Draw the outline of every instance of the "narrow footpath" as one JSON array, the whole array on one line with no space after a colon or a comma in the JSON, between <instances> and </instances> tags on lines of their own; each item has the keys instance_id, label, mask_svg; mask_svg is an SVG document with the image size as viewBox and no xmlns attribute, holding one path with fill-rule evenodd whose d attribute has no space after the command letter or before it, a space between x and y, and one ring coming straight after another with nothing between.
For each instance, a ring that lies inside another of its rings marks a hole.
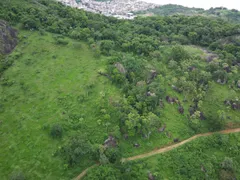
<instances>
[{"instance_id":1,"label":"narrow footpath","mask_svg":"<svg viewBox=\"0 0 240 180\"><path fill-rule=\"evenodd\" d=\"M240 132L240 128L235 128L237 129L229 129L217 132L212 132L200 134L194 136L181 142L165 147L151 151L147 153L142 154L135 156L127 158L122 158L121 162L122 161L123 162L136 160L149 157L154 155L159 154L170 151L175 148L179 147L200 137L204 137L209 136L216 133L225 134L235 133L239 133ZM97 165L94 165L84 170L80 175L75 178L75 180L79 180L86 175L87 171L91 168L95 167Z\"/></svg>"}]
</instances>

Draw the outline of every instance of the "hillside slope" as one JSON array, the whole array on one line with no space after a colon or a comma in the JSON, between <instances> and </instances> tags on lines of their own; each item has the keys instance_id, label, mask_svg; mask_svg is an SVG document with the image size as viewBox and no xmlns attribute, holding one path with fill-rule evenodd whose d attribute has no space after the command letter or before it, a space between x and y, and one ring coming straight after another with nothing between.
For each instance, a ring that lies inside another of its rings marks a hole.
<instances>
[{"instance_id":1,"label":"hillside slope","mask_svg":"<svg viewBox=\"0 0 240 180\"><path fill-rule=\"evenodd\" d=\"M94 55L84 43L68 39L64 39L69 43L66 45L56 43L56 35L47 33L41 36L38 32L20 31L21 41L17 48L9 57L15 59L14 65L9 68L1 78L0 85L0 109L1 117L0 127L1 131L0 136L0 175L2 179L7 179L12 172L19 171L28 172L26 178L31 179L66 179L72 178L72 174L66 170L65 163L58 157L54 157L55 152L67 141L70 136L78 134L86 135L93 142L101 144L104 140L106 132L105 128L97 124L99 102L101 102L101 93L105 94L105 98L114 97L118 96L118 91L105 79L98 75L98 69L104 68L105 61L102 59L94 58ZM63 129L64 138L60 140L53 139L49 136L51 127L56 124L60 124ZM86 160L77 168L75 173L81 171L81 168L92 163L90 160Z\"/></svg>"},{"instance_id":2,"label":"hillside slope","mask_svg":"<svg viewBox=\"0 0 240 180\"><path fill-rule=\"evenodd\" d=\"M101 165L90 177L97 179L132 179L136 177L130 167L129 174L122 174L119 170L121 157L129 157L145 153L189 138L197 134L216 131L240 126L240 72L240 38L240 25L217 18L201 16L187 16L179 15L169 16L139 17L133 20L121 20L69 7L52 0L1 0L0 5L0 17L19 32L18 39L19 43L11 54L0 56L0 142L0 176L6 179L10 177L24 176L28 179L69 179L76 176L84 169L97 163ZM168 168L174 178L179 177ZM219 166L214 166L214 171L219 172ZM231 143L237 143L237 138L233 138ZM237 154L233 154L233 158L237 158ZM193 174L199 171L195 169Z\"/></svg>"}]
</instances>

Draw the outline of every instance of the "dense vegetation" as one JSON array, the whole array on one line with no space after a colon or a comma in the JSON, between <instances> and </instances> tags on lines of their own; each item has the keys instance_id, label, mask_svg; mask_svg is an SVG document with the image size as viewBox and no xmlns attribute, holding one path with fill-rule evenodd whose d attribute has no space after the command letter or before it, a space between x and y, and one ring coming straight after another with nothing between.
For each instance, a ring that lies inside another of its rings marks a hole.
<instances>
[{"instance_id":1,"label":"dense vegetation","mask_svg":"<svg viewBox=\"0 0 240 180\"><path fill-rule=\"evenodd\" d=\"M147 159L130 162L125 163L121 165L117 165L117 168L111 165L106 165L99 167L90 170L85 179L93 180L102 179L141 179L145 180L153 178L156 179L216 179L221 180L234 179L234 177L240 177L240 172L238 167L240 166L239 152L240 148L238 141L240 140L240 135L222 135L216 134L215 136L202 138L188 144L183 147L175 149L172 151L164 154L151 157Z\"/></svg>"},{"instance_id":2,"label":"dense vegetation","mask_svg":"<svg viewBox=\"0 0 240 180\"><path fill-rule=\"evenodd\" d=\"M206 10L199 8L190 8L179 5L169 4L167 5L165 5L144 11L137 12L136 14L147 14L152 13L155 15L167 16L176 15L182 15L193 16L198 15L215 18L220 18L225 20L230 21L234 23L239 23L240 21L240 13L238 10L234 9L229 10L229 9L223 7L211 8L207 10Z\"/></svg>"},{"instance_id":3,"label":"dense vegetation","mask_svg":"<svg viewBox=\"0 0 240 180\"><path fill-rule=\"evenodd\" d=\"M54 1L44 0L2 0L0 4L0 19L7 21L19 31L19 44L13 53L9 55L1 55L0 71L1 76L0 85L0 140L5 143L0 144L0 177L6 178L12 176L26 177L30 179L69 179L76 175L89 165L99 162L102 166L90 173L87 178L93 178L106 173L102 178L116 179L120 178L119 166L125 170L120 164L121 157L126 157L148 151L161 146L182 140L198 133L239 126L240 108L239 96L240 80L239 68L240 60L240 24L233 24L221 19L217 19L200 16L187 16L179 15L173 16L139 17L131 21L117 19L70 8ZM185 178L187 174L182 175L171 173L173 177ZM129 173L127 176L138 178L140 176ZM177 155L165 158L170 161ZM188 176L194 177L198 171L194 172ZM239 175L235 168L231 173ZM218 173L213 173L212 177L216 179ZM222 157L211 163L218 163ZM232 154L233 159L240 154ZM238 140L233 138L231 145ZM182 166L181 172L188 169ZM209 145L202 142L204 148ZM139 168L134 163L132 168ZM199 159L207 158L199 155ZM162 169L153 169L154 172ZM166 165L166 170L171 167Z\"/></svg>"}]
</instances>

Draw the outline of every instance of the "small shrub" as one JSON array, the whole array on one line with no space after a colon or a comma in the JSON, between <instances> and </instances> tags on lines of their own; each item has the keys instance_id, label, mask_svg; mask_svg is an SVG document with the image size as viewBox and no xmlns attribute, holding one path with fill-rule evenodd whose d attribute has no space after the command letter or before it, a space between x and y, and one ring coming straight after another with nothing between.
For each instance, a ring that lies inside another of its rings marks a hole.
<instances>
[{"instance_id":1,"label":"small shrub","mask_svg":"<svg viewBox=\"0 0 240 180\"><path fill-rule=\"evenodd\" d=\"M80 49L78 50L82 49L82 44L77 42L78 43L75 42L73 43L72 44L73 48Z\"/></svg>"},{"instance_id":2,"label":"small shrub","mask_svg":"<svg viewBox=\"0 0 240 180\"><path fill-rule=\"evenodd\" d=\"M42 36L46 34L45 30L43 29L39 29L39 34Z\"/></svg>"},{"instance_id":3,"label":"small shrub","mask_svg":"<svg viewBox=\"0 0 240 180\"><path fill-rule=\"evenodd\" d=\"M61 138L63 133L63 129L61 125L59 124L54 124L51 128L51 130L50 135L54 138Z\"/></svg>"},{"instance_id":4,"label":"small shrub","mask_svg":"<svg viewBox=\"0 0 240 180\"><path fill-rule=\"evenodd\" d=\"M66 45L70 42L69 41L61 38L57 38L56 40L56 44L62 45Z\"/></svg>"},{"instance_id":5,"label":"small shrub","mask_svg":"<svg viewBox=\"0 0 240 180\"><path fill-rule=\"evenodd\" d=\"M43 124L42 129L45 130L49 130L49 125L47 124Z\"/></svg>"},{"instance_id":6,"label":"small shrub","mask_svg":"<svg viewBox=\"0 0 240 180\"><path fill-rule=\"evenodd\" d=\"M233 165L233 160L231 158L225 157L224 161L221 163L221 167L226 170L233 171L234 170Z\"/></svg>"},{"instance_id":7,"label":"small shrub","mask_svg":"<svg viewBox=\"0 0 240 180\"><path fill-rule=\"evenodd\" d=\"M190 56L186 50L181 46L173 46L171 54L171 58L176 61L179 62L183 60L191 58L190 57Z\"/></svg>"}]
</instances>

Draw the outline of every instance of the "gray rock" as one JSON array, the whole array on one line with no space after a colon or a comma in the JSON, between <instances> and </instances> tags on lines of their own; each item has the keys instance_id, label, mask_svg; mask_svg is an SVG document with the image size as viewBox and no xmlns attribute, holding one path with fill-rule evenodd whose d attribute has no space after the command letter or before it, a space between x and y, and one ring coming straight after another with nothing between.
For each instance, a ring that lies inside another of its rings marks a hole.
<instances>
[{"instance_id":1,"label":"gray rock","mask_svg":"<svg viewBox=\"0 0 240 180\"><path fill-rule=\"evenodd\" d=\"M164 125L164 126L158 129L158 131L159 133L164 132L164 131L166 127L166 125Z\"/></svg>"},{"instance_id":2,"label":"gray rock","mask_svg":"<svg viewBox=\"0 0 240 180\"><path fill-rule=\"evenodd\" d=\"M238 80L237 85L238 88L240 88L240 80Z\"/></svg>"},{"instance_id":3,"label":"gray rock","mask_svg":"<svg viewBox=\"0 0 240 180\"><path fill-rule=\"evenodd\" d=\"M17 31L8 25L6 21L0 20L0 54L7 54L11 53L16 46L17 44Z\"/></svg>"},{"instance_id":4,"label":"gray rock","mask_svg":"<svg viewBox=\"0 0 240 180\"><path fill-rule=\"evenodd\" d=\"M107 147L116 147L117 145L117 143L114 137L113 136L109 136L108 139L107 138L104 142L104 146Z\"/></svg>"},{"instance_id":5,"label":"gray rock","mask_svg":"<svg viewBox=\"0 0 240 180\"><path fill-rule=\"evenodd\" d=\"M126 74L127 72L123 65L121 63L117 62L115 65L115 66L121 74Z\"/></svg>"}]
</instances>

